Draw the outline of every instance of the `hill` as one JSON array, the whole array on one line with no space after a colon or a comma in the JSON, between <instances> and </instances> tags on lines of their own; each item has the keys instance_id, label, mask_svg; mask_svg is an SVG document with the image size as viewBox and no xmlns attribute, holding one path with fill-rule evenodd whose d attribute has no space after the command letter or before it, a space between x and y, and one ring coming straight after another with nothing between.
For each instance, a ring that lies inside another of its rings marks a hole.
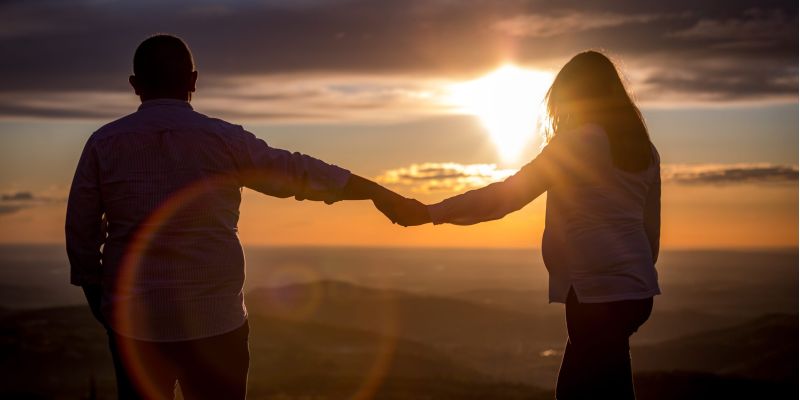
<instances>
[{"instance_id":1,"label":"hill","mask_svg":"<svg viewBox=\"0 0 800 400\"><path fill-rule=\"evenodd\" d=\"M251 291L247 299L251 325L251 350L250 399L348 398L360 390L372 391L375 399L550 399L563 345L562 316L517 312L508 307L392 290L373 289L339 282L324 281ZM797 315L774 314L722 329L715 329L634 347L632 352L640 400L719 398L715 394L726 394L725 399L763 398L797 398ZM113 373L104 332L84 306L34 310L1 310L0 317L0 398L80 398L88 392L90 378L94 377L99 393L110 399L113 388ZM681 322L679 312L669 317ZM751 397L755 393L769 394L765 397Z\"/></svg>"},{"instance_id":2,"label":"hill","mask_svg":"<svg viewBox=\"0 0 800 400\"><path fill-rule=\"evenodd\" d=\"M528 385L498 381L453 361L424 345L407 340L383 336L372 333L312 323L257 316L251 318L251 365L248 398L310 398L331 399L348 398L358 391L372 392L376 398L395 399L482 399L493 393L509 399L545 399L551 397L547 391ZM0 380L0 398L50 398L78 399L88 394L90 380L95 378L98 391L104 398L113 398L113 369L106 345L105 333L84 307L72 307L16 312L3 318L0 334L0 365L4 372Z\"/></svg>"},{"instance_id":3,"label":"hill","mask_svg":"<svg viewBox=\"0 0 800 400\"><path fill-rule=\"evenodd\" d=\"M635 368L643 371L666 370L675 370L696 371L731 376L737 376L766 381L798 381L798 341L798 317L794 315L777 314L768 315L734 327L716 330L667 341L655 345L632 348L632 352Z\"/></svg>"},{"instance_id":4,"label":"hill","mask_svg":"<svg viewBox=\"0 0 800 400\"><path fill-rule=\"evenodd\" d=\"M543 387L552 387L560 358L541 355L563 346L565 338L563 317L557 314L541 315L526 314L449 298L410 293L393 290L371 289L340 282L324 281L307 284L291 285L278 288L253 290L247 298L248 310L253 315L288 318L400 337L423 343L449 357L497 379L519 383L530 382Z\"/></svg>"}]
</instances>

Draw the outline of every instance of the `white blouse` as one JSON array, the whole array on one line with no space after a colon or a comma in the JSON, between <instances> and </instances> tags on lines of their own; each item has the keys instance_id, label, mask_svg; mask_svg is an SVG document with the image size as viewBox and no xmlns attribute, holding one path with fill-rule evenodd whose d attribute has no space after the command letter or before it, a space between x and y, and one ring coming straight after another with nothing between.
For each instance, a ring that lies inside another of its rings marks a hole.
<instances>
[{"instance_id":1,"label":"white blouse","mask_svg":"<svg viewBox=\"0 0 800 400\"><path fill-rule=\"evenodd\" d=\"M506 180L455 196L428 207L434 225L445 223L468 225L501 218L509 213L520 209L547 190L545 229L542 242L542 255L549 274L550 302L565 303L570 287L574 290L580 302L595 303L648 298L660 293L655 266L659 247L661 182L660 175L660 160L656 149L652 146L654 161L647 169L636 172L627 172L615 167L612 162L608 138L601 125L587 124L574 131L556 135L536 158Z\"/></svg>"}]
</instances>

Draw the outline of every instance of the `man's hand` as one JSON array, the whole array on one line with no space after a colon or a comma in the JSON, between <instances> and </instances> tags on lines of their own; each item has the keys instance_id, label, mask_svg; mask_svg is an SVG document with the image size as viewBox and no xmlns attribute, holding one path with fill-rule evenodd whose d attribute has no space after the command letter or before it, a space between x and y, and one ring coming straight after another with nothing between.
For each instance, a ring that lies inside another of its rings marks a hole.
<instances>
[{"instance_id":1,"label":"man's hand","mask_svg":"<svg viewBox=\"0 0 800 400\"><path fill-rule=\"evenodd\" d=\"M81 287L82 288L88 304L93 315L100 323L104 325L106 324L105 319L101 311L102 291L102 285L86 285Z\"/></svg>"},{"instance_id":2,"label":"man's hand","mask_svg":"<svg viewBox=\"0 0 800 400\"><path fill-rule=\"evenodd\" d=\"M404 203L400 205L398 219L397 223L405 227L412 226L416 226L432 222L426 205L415 199L407 199Z\"/></svg>"}]
</instances>

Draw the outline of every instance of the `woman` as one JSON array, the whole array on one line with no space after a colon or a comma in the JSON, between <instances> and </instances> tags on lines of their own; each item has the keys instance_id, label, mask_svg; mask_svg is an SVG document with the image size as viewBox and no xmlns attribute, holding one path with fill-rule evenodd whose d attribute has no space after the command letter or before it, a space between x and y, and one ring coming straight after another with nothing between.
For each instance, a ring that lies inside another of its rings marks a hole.
<instances>
[{"instance_id":1,"label":"woman","mask_svg":"<svg viewBox=\"0 0 800 400\"><path fill-rule=\"evenodd\" d=\"M612 62L600 52L588 51L579 54L569 61L556 76L546 98L549 121L548 144L540 155L507 180L453 197L428 207L429 218L412 208L398 222L407 225L423 223L468 225L500 218L523 207L546 191L547 195L545 227L541 254L549 272L550 302L565 303L568 339L558 378L556 393L558 399L634 399L629 350L629 338L650 316L654 295L660 294L655 266L659 248L660 213L660 177L659 156L651 142L639 111L626 91Z\"/></svg>"}]
</instances>

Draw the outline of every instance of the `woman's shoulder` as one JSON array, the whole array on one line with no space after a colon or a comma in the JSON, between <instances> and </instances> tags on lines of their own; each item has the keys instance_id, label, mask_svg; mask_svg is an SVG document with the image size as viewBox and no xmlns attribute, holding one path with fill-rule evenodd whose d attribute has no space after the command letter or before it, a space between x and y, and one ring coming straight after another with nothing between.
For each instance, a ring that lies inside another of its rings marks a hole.
<instances>
[{"instance_id":1,"label":"woman's shoulder","mask_svg":"<svg viewBox=\"0 0 800 400\"><path fill-rule=\"evenodd\" d=\"M553 142L558 143L563 146L590 145L608 146L608 136L602 125L591 123L587 123L582 125L557 134L550 140Z\"/></svg>"},{"instance_id":2,"label":"woman's shoulder","mask_svg":"<svg viewBox=\"0 0 800 400\"><path fill-rule=\"evenodd\" d=\"M555 137L562 136L560 137L581 138L594 137L604 135L606 135L606 132L604 128L601 124L592 122L588 122L559 132Z\"/></svg>"},{"instance_id":3,"label":"woman's shoulder","mask_svg":"<svg viewBox=\"0 0 800 400\"><path fill-rule=\"evenodd\" d=\"M560 149L560 152L565 152L571 154L572 158L576 157L582 159L587 163L591 160L604 160L610 157L610 144L605 130L601 125L592 123L587 123L568 131L559 133L552 139L550 145L555 144L554 149Z\"/></svg>"},{"instance_id":4,"label":"woman's shoulder","mask_svg":"<svg viewBox=\"0 0 800 400\"><path fill-rule=\"evenodd\" d=\"M601 126L593 124L586 124L570 130L560 132L551 138L537 159L541 159L543 164L551 164L556 171L565 168L570 171L593 171L597 173L604 171L611 165L610 146L605 131Z\"/></svg>"},{"instance_id":5,"label":"woman's shoulder","mask_svg":"<svg viewBox=\"0 0 800 400\"><path fill-rule=\"evenodd\" d=\"M561 141L566 145L577 146L596 146L607 147L609 144L608 137L606 131L601 124L593 123L586 123L567 131L559 133L556 138L560 136L563 140Z\"/></svg>"}]
</instances>

